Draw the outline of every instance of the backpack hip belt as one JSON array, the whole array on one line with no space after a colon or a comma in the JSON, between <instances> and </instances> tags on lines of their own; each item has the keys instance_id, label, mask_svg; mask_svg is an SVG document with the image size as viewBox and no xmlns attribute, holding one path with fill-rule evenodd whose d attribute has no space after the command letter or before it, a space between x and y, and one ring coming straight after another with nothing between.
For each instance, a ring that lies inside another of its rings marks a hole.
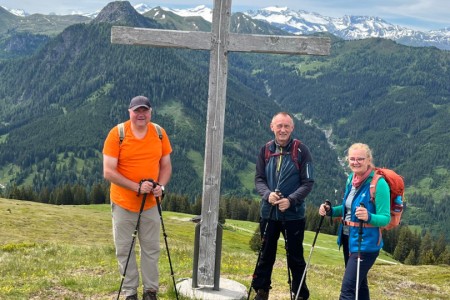
<instances>
[{"instance_id":1,"label":"backpack hip belt","mask_svg":"<svg viewBox=\"0 0 450 300\"><path fill-rule=\"evenodd\" d=\"M361 222L346 221L342 220L342 224L345 226L355 227L359 227L360 223ZM367 223L365 223L364 221L363 226L364 227L376 227L372 225L371 224Z\"/></svg>"}]
</instances>

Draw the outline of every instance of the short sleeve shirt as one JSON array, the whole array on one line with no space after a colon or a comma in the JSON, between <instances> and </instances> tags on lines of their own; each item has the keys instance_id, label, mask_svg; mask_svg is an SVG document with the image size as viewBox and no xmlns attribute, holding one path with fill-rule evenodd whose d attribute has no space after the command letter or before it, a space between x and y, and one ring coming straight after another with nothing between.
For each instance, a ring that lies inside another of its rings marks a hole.
<instances>
[{"instance_id":1,"label":"short sleeve shirt","mask_svg":"<svg viewBox=\"0 0 450 300\"><path fill-rule=\"evenodd\" d=\"M164 129L161 127L162 135L162 139L160 139L155 127L152 123L148 123L148 130L146 135L143 139L139 139L134 136L131 129L131 121L129 120L124 123L125 137L120 145L119 131L117 126L111 129L104 143L103 154L118 159L117 171L125 177L135 182L139 182L143 179L152 179L157 181L159 177L160 163L161 158L172 153L172 148L169 139ZM111 183L110 196L112 202L128 210L138 212L140 208L142 200L142 195L137 195L136 192ZM149 193L143 210L153 207L156 203L153 195Z\"/></svg>"}]
</instances>

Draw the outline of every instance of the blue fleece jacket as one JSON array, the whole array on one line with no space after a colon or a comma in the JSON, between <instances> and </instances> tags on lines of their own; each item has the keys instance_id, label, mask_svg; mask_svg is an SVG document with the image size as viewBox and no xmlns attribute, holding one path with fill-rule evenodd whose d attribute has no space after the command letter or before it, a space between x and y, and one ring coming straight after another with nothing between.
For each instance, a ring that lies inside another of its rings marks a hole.
<instances>
[{"instance_id":1,"label":"blue fleece jacket","mask_svg":"<svg viewBox=\"0 0 450 300\"><path fill-rule=\"evenodd\" d=\"M390 190L388 185L384 178L379 178L376 189L375 201L371 201L370 196L370 184L375 171L372 172L358 190L357 190L351 206L351 221L359 224L359 220L355 215L356 209L362 202L369 212L369 220L365 223L371 226L364 226L362 235L361 252L376 252L383 248L383 244L380 227L387 225L390 221ZM345 204L347 197L351 190L351 185L353 174L350 174L347 180L346 189L342 204L332 208L332 216L345 218ZM349 251L353 253L358 251L358 245L359 227L355 226L350 226L349 237ZM338 236L338 245L341 246L341 237L343 226L341 223Z\"/></svg>"}]
</instances>

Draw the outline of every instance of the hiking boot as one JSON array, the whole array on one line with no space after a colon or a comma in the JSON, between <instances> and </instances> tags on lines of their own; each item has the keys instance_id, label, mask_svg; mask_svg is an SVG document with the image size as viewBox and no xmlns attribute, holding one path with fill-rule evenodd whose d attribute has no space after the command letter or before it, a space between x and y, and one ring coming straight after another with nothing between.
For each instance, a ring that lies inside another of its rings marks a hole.
<instances>
[{"instance_id":1,"label":"hiking boot","mask_svg":"<svg viewBox=\"0 0 450 300\"><path fill-rule=\"evenodd\" d=\"M269 292L262 289L258 289L257 293L254 299L255 300L268 300L269 298Z\"/></svg>"},{"instance_id":2,"label":"hiking boot","mask_svg":"<svg viewBox=\"0 0 450 300\"><path fill-rule=\"evenodd\" d=\"M157 295L156 291L155 291L148 290L143 293L143 300L158 300Z\"/></svg>"},{"instance_id":3,"label":"hiking boot","mask_svg":"<svg viewBox=\"0 0 450 300\"><path fill-rule=\"evenodd\" d=\"M138 298L137 294L135 294L133 295L128 296L127 295L126 300L138 300Z\"/></svg>"},{"instance_id":4,"label":"hiking boot","mask_svg":"<svg viewBox=\"0 0 450 300\"><path fill-rule=\"evenodd\" d=\"M296 297L296 300L308 300L309 299L309 295L308 298L303 297L299 295L297 299ZM296 293L293 293L292 291L292 298L290 299L295 299Z\"/></svg>"},{"instance_id":5,"label":"hiking boot","mask_svg":"<svg viewBox=\"0 0 450 300\"><path fill-rule=\"evenodd\" d=\"M299 298L298 296L297 300L308 300L310 295L309 290L306 286L304 289L302 289L299 293ZM296 293L292 292L293 298L295 298Z\"/></svg>"}]
</instances>

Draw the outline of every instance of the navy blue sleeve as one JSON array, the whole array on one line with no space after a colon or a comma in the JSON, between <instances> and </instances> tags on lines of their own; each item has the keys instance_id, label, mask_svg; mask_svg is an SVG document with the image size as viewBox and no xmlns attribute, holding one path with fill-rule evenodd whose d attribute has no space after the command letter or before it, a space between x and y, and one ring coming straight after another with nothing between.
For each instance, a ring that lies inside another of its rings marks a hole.
<instances>
[{"instance_id":1,"label":"navy blue sleeve","mask_svg":"<svg viewBox=\"0 0 450 300\"><path fill-rule=\"evenodd\" d=\"M314 182L312 157L308 147L305 144L301 143L298 150L299 151L298 155L300 163L299 169L300 175L299 173L301 185L292 193L288 197L289 200L294 203L302 203L307 196L312 190Z\"/></svg>"},{"instance_id":2,"label":"navy blue sleeve","mask_svg":"<svg viewBox=\"0 0 450 300\"><path fill-rule=\"evenodd\" d=\"M255 183L255 187L258 193L262 198L262 199L267 200L271 191L268 186L265 171L265 144L260 150L256 163Z\"/></svg>"}]
</instances>

